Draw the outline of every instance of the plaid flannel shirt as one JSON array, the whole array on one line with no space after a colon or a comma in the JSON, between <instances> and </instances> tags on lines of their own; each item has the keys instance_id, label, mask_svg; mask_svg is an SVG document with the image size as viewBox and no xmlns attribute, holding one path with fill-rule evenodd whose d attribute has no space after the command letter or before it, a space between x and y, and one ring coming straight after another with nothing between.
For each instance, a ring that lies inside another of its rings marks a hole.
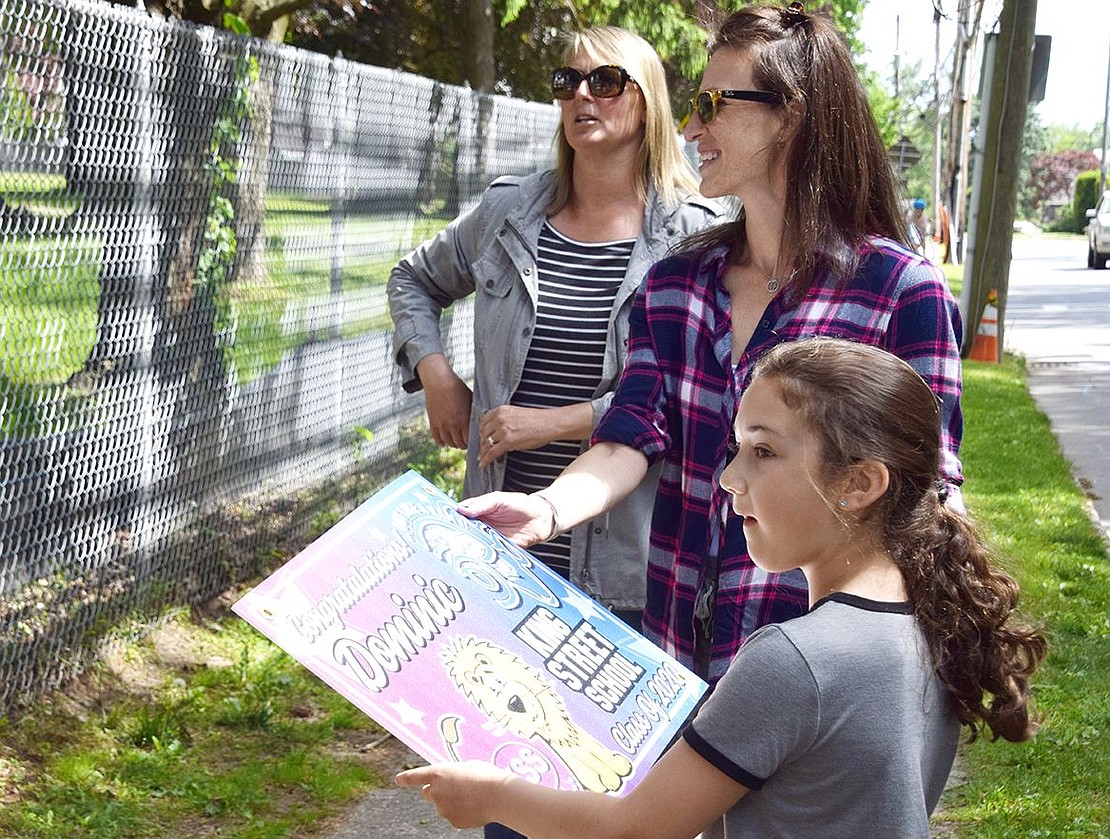
<instances>
[{"instance_id":1,"label":"plaid flannel shirt","mask_svg":"<svg viewBox=\"0 0 1110 839\"><path fill-rule=\"evenodd\" d=\"M662 260L649 271L631 312L628 362L612 404L596 427L592 442L612 441L643 451L650 462L664 461L652 517L644 633L684 664L716 683L745 639L760 626L797 616L807 610L806 584L800 571L772 575L756 567L748 556L740 519L731 511L728 494L719 485L738 401L762 352L779 343L820 335L839 337L883 347L910 363L938 395L942 414L942 477L955 487L963 481L958 453L962 435L960 346L962 327L959 311L940 270L892 240L874 238L865 245L857 274L845 283L819 282L800 300L790 301L781 294L772 299L739 361L733 367L730 302L722 280L728 264L726 249L681 253ZM707 638L708 665L695 663L696 633Z\"/></svg>"}]
</instances>

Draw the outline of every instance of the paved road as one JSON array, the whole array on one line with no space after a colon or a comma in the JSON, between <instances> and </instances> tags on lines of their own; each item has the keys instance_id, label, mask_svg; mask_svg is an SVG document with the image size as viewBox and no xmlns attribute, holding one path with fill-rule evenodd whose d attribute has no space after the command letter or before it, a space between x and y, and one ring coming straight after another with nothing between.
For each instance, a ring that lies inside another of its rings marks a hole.
<instances>
[{"instance_id":1,"label":"paved road","mask_svg":"<svg viewBox=\"0 0 1110 839\"><path fill-rule=\"evenodd\" d=\"M1082 240L1015 236L1005 319L1004 344L1006 350L1023 355L1027 360L1029 389L1040 408L1047 416L1078 481L1088 493L1103 533L1110 539L1110 270L1086 269L1086 245Z\"/></svg>"},{"instance_id":2,"label":"paved road","mask_svg":"<svg viewBox=\"0 0 1110 839\"><path fill-rule=\"evenodd\" d=\"M1098 271L1085 268L1086 246L1081 240L1017 237L1014 243L1004 337L1006 350L1024 355L1028 363L1030 389L1041 410L1046 413L1079 482L1089 491L1104 532L1110 535L1110 270ZM479 839L482 830L454 831L415 791L393 787L372 792L363 799L325 839ZM413 754L412 764L422 762Z\"/></svg>"}]
</instances>

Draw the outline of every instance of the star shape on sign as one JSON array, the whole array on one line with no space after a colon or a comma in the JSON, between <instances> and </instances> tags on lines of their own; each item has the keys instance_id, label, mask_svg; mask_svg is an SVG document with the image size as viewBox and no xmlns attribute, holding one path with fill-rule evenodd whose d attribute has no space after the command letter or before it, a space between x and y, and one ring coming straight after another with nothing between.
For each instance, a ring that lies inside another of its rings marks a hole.
<instances>
[{"instance_id":1,"label":"star shape on sign","mask_svg":"<svg viewBox=\"0 0 1110 839\"><path fill-rule=\"evenodd\" d=\"M570 606L575 610L585 616L591 614L598 606L597 602L593 600L583 593L573 590L569 590L563 597L563 602Z\"/></svg>"},{"instance_id":2,"label":"star shape on sign","mask_svg":"<svg viewBox=\"0 0 1110 839\"><path fill-rule=\"evenodd\" d=\"M397 715L400 721L407 727L417 727L424 729L425 727L423 719L424 713L415 708L402 698L399 702L389 703Z\"/></svg>"}]
</instances>

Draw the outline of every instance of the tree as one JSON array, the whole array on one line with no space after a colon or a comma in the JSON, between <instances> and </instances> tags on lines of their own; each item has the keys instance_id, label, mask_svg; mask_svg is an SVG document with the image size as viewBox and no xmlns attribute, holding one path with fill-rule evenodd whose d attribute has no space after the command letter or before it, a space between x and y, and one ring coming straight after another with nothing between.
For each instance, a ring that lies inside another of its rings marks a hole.
<instances>
[{"instance_id":1,"label":"tree","mask_svg":"<svg viewBox=\"0 0 1110 839\"><path fill-rule=\"evenodd\" d=\"M982 181L978 186L979 206L972 208L977 220L973 253L967 264L962 294L965 329L963 355L970 353L988 299L997 295L998 347L1003 346L1003 329L1020 159L1027 111L1037 0L1004 0L989 84L986 88L988 100L980 129L984 134Z\"/></svg>"},{"instance_id":2,"label":"tree","mask_svg":"<svg viewBox=\"0 0 1110 839\"><path fill-rule=\"evenodd\" d=\"M958 0L956 42L954 46L950 91L950 105L947 123L947 151L944 157L940 190L949 211L957 247L949 251L950 255L962 253L963 231L966 227L968 186L970 178L970 144L972 117L971 62L975 60L985 0Z\"/></svg>"},{"instance_id":3,"label":"tree","mask_svg":"<svg viewBox=\"0 0 1110 839\"><path fill-rule=\"evenodd\" d=\"M1070 204L1076 178L1080 173L1098 168L1099 158L1091 151L1071 151L1043 153L1033 158L1021 197L1027 217L1034 217L1044 220L1044 208L1051 203L1057 206Z\"/></svg>"},{"instance_id":4,"label":"tree","mask_svg":"<svg viewBox=\"0 0 1110 839\"><path fill-rule=\"evenodd\" d=\"M1089 129L1085 129L1077 125L1065 125L1053 124L1045 127L1047 151L1056 152L1073 150L1084 151L1091 151L1099 147L1101 135L1101 123Z\"/></svg>"},{"instance_id":5,"label":"tree","mask_svg":"<svg viewBox=\"0 0 1110 839\"><path fill-rule=\"evenodd\" d=\"M549 71L561 61L558 34L600 24L618 25L640 34L656 47L664 61L676 113L697 84L706 60L705 45L712 19L742 4L735 2L718 4L709 0L579 0L492 0L494 92L534 101L550 101ZM457 86L468 82L476 90L486 90L484 83L472 74L480 62L471 52L483 49L471 29L463 39L457 36L459 16L477 15L474 5L485 0L377 0L361 14L346 14L333 5L307 5L294 15L289 41L297 46L333 55L339 50L347 59L403 70ZM863 52L856 36L866 0L837 0L826 5L858 56Z\"/></svg>"},{"instance_id":6,"label":"tree","mask_svg":"<svg viewBox=\"0 0 1110 839\"><path fill-rule=\"evenodd\" d=\"M464 8L464 43L470 45L470 49L464 50L464 63L463 70L465 78L469 80L474 89L483 92L492 92L495 80L493 7L492 0L462 0Z\"/></svg>"},{"instance_id":7,"label":"tree","mask_svg":"<svg viewBox=\"0 0 1110 839\"><path fill-rule=\"evenodd\" d=\"M901 174L907 197L926 197L931 195L932 172L933 168L932 139L935 123L935 104L932 100L931 81L923 72L921 62L900 67L899 94L897 98L890 97L887 108L876 112L876 120L884 119L886 124L880 123L880 131L890 146L903 137L908 138L921 153L921 158ZM876 93L870 93L872 101L884 102L882 97Z\"/></svg>"},{"instance_id":8,"label":"tree","mask_svg":"<svg viewBox=\"0 0 1110 839\"><path fill-rule=\"evenodd\" d=\"M362 0L225 0L221 3L208 0L143 0L146 8L150 13L163 17L174 18L202 25L236 30L241 23L251 36L279 44L284 40L292 13L310 5L325 5L337 8L348 15L370 5ZM110 0L118 5L134 5L126 0Z\"/></svg>"},{"instance_id":9,"label":"tree","mask_svg":"<svg viewBox=\"0 0 1110 839\"><path fill-rule=\"evenodd\" d=\"M143 268L135 262L141 250L121 232L138 230L132 218L142 200L137 191L138 166L113 166L110 149L127 160L139 160L137 148L139 109L153 105L154 91L144 105L139 103L138 59L180 67L170 78L196 70L196 57L179 54L185 47L178 41L162 56L142 55L134 39L117 26L104 25L102 17L74 12L67 19L69 30L61 40L66 84L66 118L69 153L67 159L67 189L80 200L72 223L77 230L93 227L118 232L108 238L101 269L97 341L76 385L91 388L107 370L125 368L136 347L123 345L118 315L135 304ZM224 6L204 0L147 0L146 9L151 13L276 41L284 38L290 13L314 0L237 0ZM181 116L182 125L167 140L170 146L163 158L172 169L168 176L176 183L196 183L203 178L202 160L215 125L196 125L197 114ZM243 253L251 253L255 238L250 231L261 231L261 198L265 189L265 170L256 172L256 180L239 185L245 200L240 218L245 235ZM196 257L198 253L196 235L206 222L203 214L179 226L184 238L170 247ZM114 98L120 103L118 122L110 127L95 111ZM84 49L82 27L93 27L104 41L96 50ZM267 111L263 90L254 91L258 112ZM268 148L268 133L255 133L256 141ZM124 0L113 0L115 5L133 6ZM267 160L260 147L254 157ZM254 250L256 263L262 251Z\"/></svg>"}]
</instances>

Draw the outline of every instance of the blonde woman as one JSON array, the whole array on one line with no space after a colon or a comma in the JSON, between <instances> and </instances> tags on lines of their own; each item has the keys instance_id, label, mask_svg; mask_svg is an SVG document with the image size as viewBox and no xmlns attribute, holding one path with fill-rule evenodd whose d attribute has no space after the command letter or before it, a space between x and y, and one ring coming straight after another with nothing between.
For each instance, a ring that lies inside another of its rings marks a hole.
<instances>
[{"instance_id":1,"label":"blonde woman","mask_svg":"<svg viewBox=\"0 0 1110 839\"><path fill-rule=\"evenodd\" d=\"M648 268L684 237L718 220L719 206L699 195L696 175L684 157L674 123L662 64L654 49L640 37L617 27L597 27L568 37L563 65L552 72L552 94L561 109L555 170L496 180L477 206L400 261L392 273L387 288L395 327L394 346L406 390L424 390L430 429L437 443L467 449L466 496L501 490L532 492L550 484L582 451L599 417L605 412L624 367L632 299ZM534 549L538 557L638 628L644 605L648 527L657 476L654 470L615 508ZM475 366L473 390L462 380L443 351L439 326L442 309L475 294Z\"/></svg>"}]
</instances>

